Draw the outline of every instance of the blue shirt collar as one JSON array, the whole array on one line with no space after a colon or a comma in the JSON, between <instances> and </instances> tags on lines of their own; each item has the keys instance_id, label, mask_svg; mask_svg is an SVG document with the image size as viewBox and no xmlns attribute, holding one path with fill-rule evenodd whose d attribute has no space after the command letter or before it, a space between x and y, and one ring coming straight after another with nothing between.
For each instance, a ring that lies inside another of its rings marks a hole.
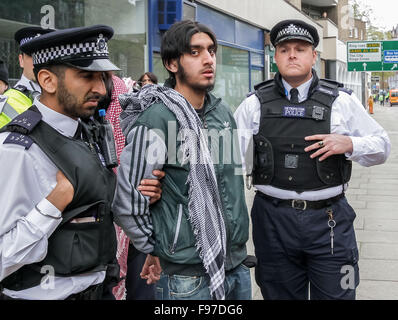
<instances>
[{"instance_id":1,"label":"blue shirt collar","mask_svg":"<svg viewBox=\"0 0 398 320\"><path fill-rule=\"evenodd\" d=\"M309 89L311 85L313 78L311 77L308 81L302 84L298 87L297 88L299 92L299 97L298 95L299 102L301 102L307 99L308 95ZM282 82L284 86L285 90L285 93L288 99L290 100L290 91L292 88L292 86L286 81L282 78Z\"/></svg>"}]
</instances>

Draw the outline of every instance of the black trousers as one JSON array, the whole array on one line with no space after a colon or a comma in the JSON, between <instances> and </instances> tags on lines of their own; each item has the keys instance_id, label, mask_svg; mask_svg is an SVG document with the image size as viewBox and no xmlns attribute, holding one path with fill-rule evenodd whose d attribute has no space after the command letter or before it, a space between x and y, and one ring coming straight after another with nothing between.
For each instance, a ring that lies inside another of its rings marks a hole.
<instances>
[{"instance_id":1,"label":"black trousers","mask_svg":"<svg viewBox=\"0 0 398 320\"><path fill-rule=\"evenodd\" d=\"M265 199L256 194L251 213L253 228L253 238L256 256L258 261L255 273L256 281L260 288L264 299L275 300L340 299L355 299L355 290L359 283L358 250L353 226L353 222L356 216L354 211L348 203L345 196L331 206L336 224L334 230L334 252L331 254L331 244L329 220L326 208L314 210L302 210L280 205L275 201Z\"/></svg>"}]
</instances>

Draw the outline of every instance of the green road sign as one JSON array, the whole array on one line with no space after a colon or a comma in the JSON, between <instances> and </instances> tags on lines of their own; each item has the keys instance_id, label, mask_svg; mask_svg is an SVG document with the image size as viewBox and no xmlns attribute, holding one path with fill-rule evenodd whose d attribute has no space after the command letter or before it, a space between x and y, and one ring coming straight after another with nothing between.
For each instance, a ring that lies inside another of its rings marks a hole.
<instances>
[{"instance_id":1,"label":"green road sign","mask_svg":"<svg viewBox=\"0 0 398 320\"><path fill-rule=\"evenodd\" d=\"M347 65L348 71L391 71L398 70L398 40L391 40L389 41L357 41L347 42Z\"/></svg>"},{"instance_id":2,"label":"green road sign","mask_svg":"<svg viewBox=\"0 0 398 320\"><path fill-rule=\"evenodd\" d=\"M270 72L278 72L278 68L275 62L274 61L274 57L272 56L270 56Z\"/></svg>"}]
</instances>

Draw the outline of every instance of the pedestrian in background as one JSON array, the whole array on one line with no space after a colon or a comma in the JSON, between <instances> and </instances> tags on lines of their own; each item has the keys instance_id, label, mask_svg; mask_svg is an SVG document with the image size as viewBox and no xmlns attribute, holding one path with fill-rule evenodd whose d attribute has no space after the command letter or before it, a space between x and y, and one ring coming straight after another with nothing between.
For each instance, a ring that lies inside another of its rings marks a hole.
<instances>
[{"instance_id":1,"label":"pedestrian in background","mask_svg":"<svg viewBox=\"0 0 398 320\"><path fill-rule=\"evenodd\" d=\"M373 97L370 95L368 99L368 103L369 113L372 114L373 114Z\"/></svg>"},{"instance_id":2,"label":"pedestrian in background","mask_svg":"<svg viewBox=\"0 0 398 320\"><path fill-rule=\"evenodd\" d=\"M158 79L156 75L154 73L150 72L147 72L140 76L140 77L138 80L138 84L142 87L147 84L156 84L158 83Z\"/></svg>"},{"instance_id":3,"label":"pedestrian in background","mask_svg":"<svg viewBox=\"0 0 398 320\"><path fill-rule=\"evenodd\" d=\"M383 92L379 94L379 102L381 106L384 106L384 93Z\"/></svg>"},{"instance_id":4,"label":"pedestrian in background","mask_svg":"<svg viewBox=\"0 0 398 320\"><path fill-rule=\"evenodd\" d=\"M337 82L319 79L313 67L317 58L316 46L320 43L317 29L301 20L283 20L271 29L270 38L275 48L275 60L279 71L274 78L255 86L255 90L241 103L234 115L239 129L253 133L251 139L241 139L242 157L247 159L246 173L257 190L251 213L255 252L258 262L255 273L262 294L265 300L284 299L304 300L309 299L355 299L355 289L359 285L358 252L353 223L356 215L345 196L351 173L351 161L355 161L364 166L370 166L384 163L390 152L390 141L385 130L370 117L354 94ZM343 267L349 267L351 277L349 286L341 286L344 275Z\"/></svg>"}]
</instances>

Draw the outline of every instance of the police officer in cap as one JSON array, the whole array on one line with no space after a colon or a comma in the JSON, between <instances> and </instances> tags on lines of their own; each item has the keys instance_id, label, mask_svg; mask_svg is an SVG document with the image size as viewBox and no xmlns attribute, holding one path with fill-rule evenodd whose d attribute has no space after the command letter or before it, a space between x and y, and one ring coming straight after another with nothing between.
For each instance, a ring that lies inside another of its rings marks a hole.
<instances>
[{"instance_id":1,"label":"police officer in cap","mask_svg":"<svg viewBox=\"0 0 398 320\"><path fill-rule=\"evenodd\" d=\"M119 273L116 257L116 237L110 208L114 194L116 179L112 168L117 165L114 143L109 135L109 128L92 117L99 101L106 93L103 77L103 71L119 70L109 59L107 41L113 36L113 29L107 26L97 25L55 31L32 40L23 45L21 49L32 56L35 74L43 92L40 98L36 98L32 107L12 120L0 134L0 175L7 178L0 186L0 282L2 299L100 299L104 297L104 291L118 282Z\"/></svg>"},{"instance_id":2,"label":"police officer in cap","mask_svg":"<svg viewBox=\"0 0 398 320\"><path fill-rule=\"evenodd\" d=\"M20 79L15 86L4 93L5 97L0 98L4 103L0 102L3 106L0 110L0 128L1 128L19 114L23 112L30 107L36 95L40 94L41 89L35 78L33 70L33 63L31 55L26 52L26 50L22 49L22 46L31 40L40 36L54 31L53 29L44 29L40 27L32 26L34 27L25 27L20 29L15 33L14 37L20 48L19 60L20 66L23 70L23 73Z\"/></svg>"},{"instance_id":3,"label":"police officer in cap","mask_svg":"<svg viewBox=\"0 0 398 320\"><path fill-rule=\"evenodd\" d=\"M24 92L23 88L31 92L37 91L41 93L41 89L35 78L33 70L33 64L32 57L24 47L23 45L35 38L40 36L55 31L52 29L46 29L35 26L30 27L25 27L18 30L14 35L14 39L20 45L19 62L20 66L23 70L23 72L20 79L14 87L19 89Z\"/></svg>"},{"instance_id":4,"label":"police officer in cap","mask_svg":"<svg viewBox=\"0 0 398 320\"><path fill-rule=\"evenodd\" d=\"M271 29L271 41L275 48L275 60L279 70L274 79L255 85L255 91L241 103L234 115L239 129L249 133L241 137L241 151L246 163L247 182L257 190L252 209L253 237L258 264L256 268L256 280L265 299L355 299L355 289L359 283L358 262L358 251L353 224L355 213L344 196L351 173L351 161L355 161L365 167L384 163L390 152L390 142L386 131L368 115L355 95L338 82L319 79L313 67L317 58L316 47L319 41L317 30L312 26L300 20L284 20ZM341 280L350 269L350 283Z\"/></svg>"}]
</instances>

